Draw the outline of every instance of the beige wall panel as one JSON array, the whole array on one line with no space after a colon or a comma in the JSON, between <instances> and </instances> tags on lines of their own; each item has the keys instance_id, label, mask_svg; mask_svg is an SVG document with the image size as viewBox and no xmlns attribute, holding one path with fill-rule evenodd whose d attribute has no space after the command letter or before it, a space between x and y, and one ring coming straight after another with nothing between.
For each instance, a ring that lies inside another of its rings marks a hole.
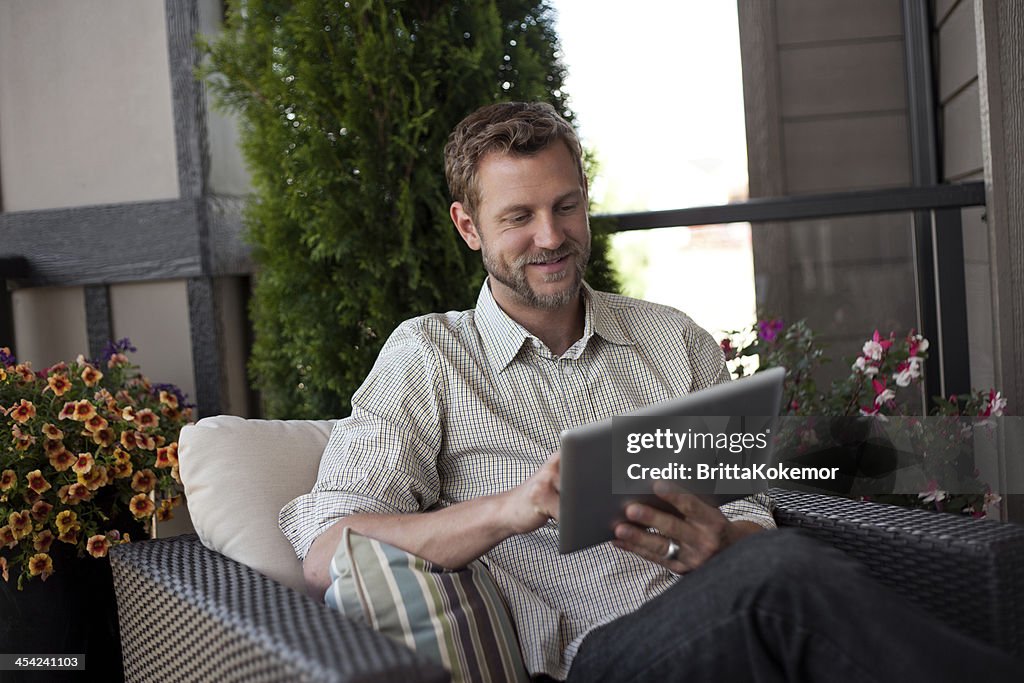
<instances>
[{"instance_id":1,"label":"beige wall panel","mask_svg":"<svg viewBox=\"0 0 1024 683\"><path fill-rule=\"evenodd\" d=\"M985 207L970 207L962 210L962 226L964 257L966 263L983 264L990 264L990 259L988 229L983 217L985 212Z\"/></svg>"},{"instance_id":2,"label":"beige wall panel","mask_svg":"<svg viewBox=\"0 0 1024 683\"><path fill-rule=\"evenodd\" d=\"M854 39L902 35L902 29L899 0L859 0L855 2L848 0L777 0L777 13L778 41L780 45L796 43Z\"/></svg>"},{"instance_id":3,"label":"beige wall panel","mask_svg":"<svg viewBox=\"0 0 1024 683\"><path fill-rule=\"evenodd\" d=\"M901 186L910 184L908 131L905 114L895 114L805 121L784 122L784 157L786 161L786 186L791 194Z\"/></svg>"},{"instance_id":4,"label":"beige wall panel","mask_svg":"<svg viewBox=\"0 0 1024 683\"><path fill-rule=\"evenodd\" d=\"M981 130L981 117L979 107L978 86L976 80L972 85L955 96L942 110L944 136L943 155L943 175L948 179L958 179L974 174L983 169Z\"/></svg>"},{"instance_id":5,"label":"beige wall panel","mask_svg":"<svg viewBox=\"0 0 1024 683\"><path fill-rule=\"evenodd\" d=\"M110 303L113 333L115 338L129 337L138 350L131 357L153 383L172 383L178 385L188 396L191 403L196 398L190 337L189 312L186 282L178 280L110 285Z\"/></svg>"},{"instance_id":6,"label":"beige wall panel","mask_svg":"<svg viewBox=\"0 0 1024 683\"><path fill-rule=\"evenodd\" d=\"M960 3L939 30L937 67L939 84L938 95L940 102L944 102L955 92L976 78L978 74L973 6L969 3Z\"/></svg>"},{"instance_id":7,"label":"beige wall panel","mask_svg":"<svg viewBox=\"0 0 1024 683\"><path fill-rule=\"evenodd\" d=\"M214 280L215 294L218 305L222 334L224 387L224 402L221 408L223 413L245 417L254 417L248 413L248 382L246 364L247 358L246 331L248 327L245 290L246 279L238 277L223 277Z\"/></svg>"},{"instance_id":8,"label":"beige wall panel","mask_svg":"<svg viewBox=\"0 0 1024 683\"><path fill-rule=\"evenodd\" d=\"M157 0L106 0L101 4L63 0L17 0L0 3L0 177L4 209L11 211L178 197L178 189L164 9L164 3Z\"/></svg>"},{"instance_id":9,"label":"beige wall panel","mask_svg":"<svg viewBox=\"0 0 1024 683\"><path fill-rule=\"evenodd\" d=\"M856 44L844 44L794 48L779 51L782 115L786 117L899 110L906 108L903 44L902 40Z\"/></svg>"},{"instance_id":10,"label":"beige wall panel","mask_svg":"<svg viewBox=\"0 0 1024 683\"><path fill-rule=\"evenodd\" d=\"M956 5L965 3L960 2L960 0L933 0L932 3L934 7L933 17L936 22L942 22Z\"/></svg>"},{"instance_id":11,"label":"beige wall panel","mask_svg":"<svg viewBox=\"0 0 1024 683\"><path fill-rule=\"evenodd\" d=\"M994 362L993 307L990 270L987 264L965 263L965 280L971 383L973 388L993 388L995 384Z\"/></svg>"},{"instance_id":12,"label":"beige wall panel","mask_svg":"<svg viewBox=\"0 0 1024 683\"><path fill-rule=\"evenodd\" d=\"M20 361L31 361L34 369L41 370L62 361L72 361L80 354L89 355L84 292L82 287L57 288L53 287L20 289L12 293L13 318L15 334L15 352Z\"/></svg>"},{"instance_id":13,"label":"beige wall panel","mask_svg":"<svg viewBox=\"0 0 1024 683\"><path fill-rule=\"evenodd\" d=\"M793 257L800 262L834 263L839 264L856 262L864 264L874 262L888 263L912 259L911 222L908 214L879 214L794 222L790 224L791 232L790 240Z\"/></svg>"}]
</instances>

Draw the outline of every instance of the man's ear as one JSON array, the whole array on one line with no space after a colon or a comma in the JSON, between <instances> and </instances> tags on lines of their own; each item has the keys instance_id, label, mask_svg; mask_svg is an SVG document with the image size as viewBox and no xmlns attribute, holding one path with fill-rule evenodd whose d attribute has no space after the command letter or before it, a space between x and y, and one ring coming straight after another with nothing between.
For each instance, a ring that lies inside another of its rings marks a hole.
<instances>
[{"instance_id":1,"label":"man's ear","mask_svg":"<svg viewBox=\"0 0 1024 683\"><path fill-rule=\"evenodd\" d=\"M460 235L467 244L473 250L480 250L481 244L477 228L473 219L465 208L461 202L454 202L450 208L450 215L452 220Z\"/></svg>"}]
</instances>

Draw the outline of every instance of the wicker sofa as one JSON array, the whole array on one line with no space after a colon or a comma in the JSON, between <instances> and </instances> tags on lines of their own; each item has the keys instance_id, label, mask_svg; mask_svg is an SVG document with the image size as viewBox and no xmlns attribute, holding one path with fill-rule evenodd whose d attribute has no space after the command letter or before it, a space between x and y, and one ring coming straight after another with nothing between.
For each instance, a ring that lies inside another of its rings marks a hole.
<instances>
[{"instance_id":1,"label":"wicker sofa","mask_svg":"<svg viewBox=\"0 0 1024 683\"><path fill-rule=\"evenodd\" d=\"M206 419L182 432L181 469L197 534L117 546L110 554L117 597L125 675L128 681L447 681L446 671L401 645L351 621L298 591L302 572L275 523L277 509L289 498L309 490L330 424L244 420L220 416ZM858 558L882 581L946 622L1020 656L1024 650L1024 527L775 489L778 525L795 527ZM262 468L252 463L261 457L274 466ZM261 547L254 534L262 534L271 545ZM219 486L228 500L212 495ZM247 476L240 468L263 476Z\"/></svg>"}]
</instances>

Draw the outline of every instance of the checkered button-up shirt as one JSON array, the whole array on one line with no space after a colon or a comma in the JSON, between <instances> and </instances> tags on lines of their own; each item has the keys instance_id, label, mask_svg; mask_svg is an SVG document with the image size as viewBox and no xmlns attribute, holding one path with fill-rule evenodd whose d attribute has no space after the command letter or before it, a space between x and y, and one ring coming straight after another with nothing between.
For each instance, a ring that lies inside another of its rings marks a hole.
<instances>
[{"instance_id":1,"label":"checkered button-up shirt","mask_svg":"<svg viewBox=\"0 0 1024 683\"><path fill-rule=\"evenodd\" d=\"M315 538L345 515L356 513L416 513L506 491L526 481L559 446L560 432L729 379L720 346L685 314L668 307L595 291L584 285L585 324L583 337L559 357L501 310L485 282L474 310L421 316L401 324L387 342L366 381L353 396L351 416L337 423L327 446L313 491L290 502L281 512L280 524L301 559ZM593 629L635 609L680 579L667 570L607 543L568 555L558 554L558 527L553 521L536 531L504 540L483 557L511 612L528 671L564 679L583 637ZM730 503L722 508L728 517L772 527L771 501L762 496Z\"/></svg>"}]
</instances>

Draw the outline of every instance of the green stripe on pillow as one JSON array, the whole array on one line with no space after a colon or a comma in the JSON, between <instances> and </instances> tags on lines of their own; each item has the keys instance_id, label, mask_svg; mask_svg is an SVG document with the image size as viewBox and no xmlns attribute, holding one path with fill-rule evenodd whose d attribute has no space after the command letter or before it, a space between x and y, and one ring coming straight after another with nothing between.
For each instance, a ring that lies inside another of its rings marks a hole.
<instances>
[{"instance_id":1,"label":"green stripe on pillow","mask_svg":"<svg viewBox=\"0 0 1024 683\"><path fill-rule=\"evenodd\" d=\"M345 529L330 566L332 583L325 596L326 603L439 663L451 672L453 681L472 683L499 683L530 680L522 661L515 632L504 603L484 565L476 560L459 571L448 571L392 546Z\"/></svg>"}]
</instances>

